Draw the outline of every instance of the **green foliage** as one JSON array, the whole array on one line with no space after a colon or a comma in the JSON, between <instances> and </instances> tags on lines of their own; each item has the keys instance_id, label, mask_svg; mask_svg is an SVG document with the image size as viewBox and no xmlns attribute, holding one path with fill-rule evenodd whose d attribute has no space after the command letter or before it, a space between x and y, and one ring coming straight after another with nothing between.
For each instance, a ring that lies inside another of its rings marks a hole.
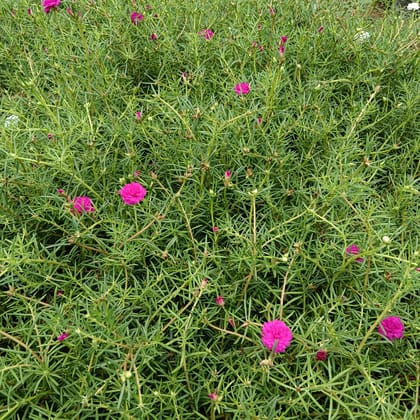
<instances>
[{"instance_id":1,"label":"green foliage","mask_svg":"<svg viewBox=\"0 0 420 420\"><path fill-rule=\"evenodd\" d=\"M255 0L215 1L155 1L152 9L138 5L145 18L135 26L130 22L131 2L116 0L97 2L63 0L59 8L45 15L39 2L5 0L0 5L0 163L0 418L64 418L291 419L414 419L418 413L420 372L418 287L419 283L419 121L418 21L415 14L403 15L393 9L374 14L370 2L289 0L268 5ZM260 342L261 323L282 318L292 330L295 338L284 354L271 355ZM405 324L405 337L391 343L377 333L377 324L387 315L399 316ZM122 185L135 180L147 188L146 200L134 206L125 206L118 193ZM69 197L90 196L96 212L76 215L60 189ZM344 252L349 244L357 244L365 261L360 264ZM250 94L238 97L232 88L238 82L249 82ZM329 351L326 362L314 360L320 347ZM287 36L284 59L278 51L280 36ZM210 41L197 34L207 27L215 32ZM215 304L216 296L224 296L225 306ZM70 337L60 342L56 338L65 331Z\"/></svg>"}]
</instances>

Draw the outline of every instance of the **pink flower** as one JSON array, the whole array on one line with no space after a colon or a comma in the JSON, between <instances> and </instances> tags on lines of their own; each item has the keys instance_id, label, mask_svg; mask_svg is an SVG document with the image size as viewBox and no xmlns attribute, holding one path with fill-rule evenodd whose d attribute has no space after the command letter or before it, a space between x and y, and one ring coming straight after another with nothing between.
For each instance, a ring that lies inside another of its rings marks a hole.
<instances>
[{"instance_id":1,"label":"pink flower","mask_svg":"<svg viewBox=\"0 0 420 420\"><path fill-rule=\"evenodd\" d=\"M230 170L226 170L224 174L225 179L227 179L227 180L231 178L232 174Z\"/></svg>"},{"instance_id":2,"label":"pink flower","mask_svg":"<svg viewBox=\"0 0 420 420\"><path fill-rule=\"evenodd\" d=\"M239 83L234 86L234 90L237 95L245 95L249 93L250 91L250 86L249 84L245 82L240 82L242 83Z\"/></svg>"},{"instance_id":3,"label":"pink flower","mask_svg":"<svg viewBox=\"0 0 420 420\"><path fill-rule=\"evenodd\" d=\"M119 193L124 203L128 205L134 205L138 203L143 200L146 195L147 191L140 183L136 182L132 182L123 186L119 191Z\"/></svg>"},{"instance_id":4,"label":"pink flower","mask_svg":"<svg viewBox=\"0 0 420 420\"><path fill-rule=\"evenodd\" d=\"M269 11L270 15L274 16L275 15L275 11L273 7L269 7Z\"/></svg>"},{"instance_id":5,"label":"pink flower","mask_svg":"<svg viewBox=\"0 0 420 420\"><path fill-rule=\"evenodd\" d=\"M345 248L345 250L346 254L350 256L352 255L356 255L360 253L360 249L354 244L353 244ZM359 263L361 263L365 260L364 259L360 257L355 260L355 261Z\"/></svg>"},{"instance_id":6,"label":"pink flower","mask_svg":"<svg viewBox=\"0 0 420 420\"><path fill-rule=\"evenodd\" d=\"M279 320L272 320L264 323L262 327L262 342L267 349L271 351L272 350L276 353L280 352L284 352L287 347L289 346L293 336L292 332L288 326L283 322Z\"/></svg>"},{"instance_id":7,"label":"pink flower","mask_svg":"<svg viewBox=\"0 0 420 420\"><path fill-rule=\"evenodd\" d=\"M328 354L326 350L321 349L319 350L318 350L315 356L315 359L318 361L325 361L327 357L327 353Z\"/></svg>"},{"instance_id":8,"label":"pink flower","mask_svg":"<svg viewBox=\"0 0 420 420\"><path fill-rule=\"evenodd\" d=\"M144 17L142 14L141 14L137 12L132 12L130 16L130 17L132 24L136 25L145 18Z\"/></svg>"},{"instance_id":9,"label":"pink flower","mask_svg":"<svg viewBox=\"0 0 420 420\"><path fill-rule=\"evenodd\" d=\"M72 7L68 7L66 10L66 12L69 14L67 15L74 16L74 14L71 8Z\"/></svg>"},{"instance_id":10,"label":"pink flower","mask_svg":"<svg viewBox=\"0 0 420 420\"><path fill-rule=\"evenodd\" d=\"M257 125L261 125L262 121L262 117L258 117L256 121Z\"/></svg>"},{"instance_id":11,"label":"pink flower","mask_svg":"<svg viewBox=\"0 0 420 420\"><path fill-rule=\"evenodd\" d=\"M73 205L72 212L75 213L81 214L84 212L94 212L94 208L91 199L87 196L76 196L72 201Z\"/></svg>"},{"instance_id":12,"label":"pink flower","mask_svg":"<svg viewBox=\"0 0 420 420\"><path fill-rule=\"evenodd\" d=\"M214 36L214 32L210 29L204 29L199 32L198 31L198 35L202 36L204 39L209 40Z\"/></svg>"},{"instance_id":13,"label":"pink flower","mask_svg":"<svg viewBox=\"0 0 420 420\"><path fill-rule=\"evenodd\" d=\"M420 267L417 267L416 270L418 272L420 272Z\"/></svg>"},{"instance_id":14,"label":"pink flower","mask_svg":"<svg viewBox=\"0 0 420 420\"><path fill-rule=\"evenodd\" d=\"M33 14L31 8L28 8L27 11L28 15L32 16Z\"/></svg>"},{"instance_id":15,"label":"pink flower","mask_svg":"<svg viewBox=\"0 0 420 420\"><path fill-rule=\"evenodd\" d=\"M49 13L51 9L56 8L60 5L61 1L62 0L43 0L42 3L42 7L44 8L44 12L47 13Z\"/></svg>"},{"instance_id":16,"label":"pink flower","mask_svg":"<svg viewBox=\"0 0 420 420\"><path fill-rule=\"evenodd\" d=\"M235 322L233 318L228 318L228 322L231 327L233 328L237 327L235 325Z\"/></svg>"},{"instance_id":17,"label":"pink flower","mask_svg":"<svg viewBox=\"0 0 420 420\"><path fill-rule=\"evenodd\" d=\"M157 40L157 35L154 33L153 32L150 36L150 39L153 41Z\"/></svg>"},{"instance_id":18,"label":"pink flower","mask_svg":"<svg viewBox=\"0 0 420 420\"><path fill-rule=\"evenodd\" d=\"M285 48L285 44L287 41L287 36L282 36L279 45L279 53L280 57L282 57L284 56Z\"/></svg>"},{"instance_id":19,"label":"pink flower","mask_svg":"<svg viewBox=\"0 0 420 420\"><path fill-rule=\"evenodd\" d=\"M137 121L141 121L142 119L142 113L141 111L137 111L135 114L136 119Z\"/></svg>"},{"instance_id":20,"label":"pink flower","mask_svg":"<svg viewBox=\"0 0 420 420\"><path fill-rule=\"evenodd\" d=\"M216 226L213 226L212 229L213 232L218 232L219 230L220 229Z\"/></svg>"},{"instance_id":21,"label":"pink flower","mask_svg":"<svg viewBox=\"0 0 420 420\"><path fill-rule=\"evenodd\" d=\"M57 189L57 194L60 195L64 195L65 193L66 192L62 189Z\"/></svg>"},{"instance_id":22,"label":"pink flower","mask_svg":"<svg viewBox=\"0 0 420 420\"><path fill-rule=\"evenodd\" d=\"M218 397L217 393L213 392L215 393L211 393L207 396L212 400L215 401L219 398Z\"/></svg>"},{"instance_id":23,"label":"pink flower","mask_svg":"<svg viewBox=\"0 0 420 420\"><path fill-rule=\"evenodd\" d=\"M223 296L217 296L215 300L216 304L219 306L224 306L224 300Z\"/></svg>"},{"instance_id":24,"label":"pink flower","mask_svg":"<svg viewBox=\"0 0 420 420\"><path fill-rule=\"evenodd\" d=\"M48 139L51 140L54 138L54 134L50 133L48 133L47 136Z\"/></svg>"},{"instance_id":25,"label":"pink flower","mask_svg":"<svg viewBox=\"0 0 420 420\"><path fill-rule=\"evenodd\" d=\"M322 26L320 26L317 31L319 33L321 33L324 29L324 27Z\"/></svg>"},{"instance_id":26,"label":"pink flower","mask_svg":"<svg viewBox=\"0 0 420 420\"><path fill-rule=\"evenodd\" d=\"M378 333L384 336L391 341L397 339L403 338L404 326L400 318L395 316L392 316L385 318L379 323L378 328Z\"/></svg>"},{"instance_id":27,"label":"pink flower","mask_svg":"<svg viewBox=\"0 0 420 420\"><path fill-rule=\"evenodd\" d=\"M69 337L69 334L65 332L64 332L57 337L57 341L61 341L59 342L63 341Z\"/></svg>"}]
</instances>

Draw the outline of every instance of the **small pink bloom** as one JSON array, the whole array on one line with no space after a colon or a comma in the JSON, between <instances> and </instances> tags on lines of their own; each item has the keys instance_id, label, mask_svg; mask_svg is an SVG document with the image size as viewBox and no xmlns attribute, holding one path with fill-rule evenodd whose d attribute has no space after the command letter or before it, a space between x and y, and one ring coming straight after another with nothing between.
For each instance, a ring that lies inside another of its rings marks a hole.
<instances>
[{"instance_id":1,"label":"small pink bloom","mask_svg":"<svg viewBox=\"0 0 420 420\"><path fill-rule=\"evenodd\" d=\"M136 178L139 177L140 173L140 172L141 171L137 170L133 172L133 176Z\"/></svg>"},{"instance_id":2,"label":"small pink bloom","mask_svg":"<svg viewBox=\"0 0 420 420\"><path fill-rule=\"evenodd\" d=\"M181 77L184 82L188 81L187 80L187 74L186 72L182 72Z\"/></svg>"},{"instance_id":3,"label":"small pink bloom","mask_svg":"<svg viewBox=\"0 0 420 420\"><path fill-rule=\"evenodd\" d=\"M272 320L264 323L262 327L262 342L267 349L276 353L280 352L284 352L287 347L289 346L293 336L292 332L288 326L283 322L279 320Z\"/></svg>"},{"instance_id":4,"label":"small pink bloom","mask_svg":"<svg viewBox=\"0 0 420 420\"><path fill-rule=\"evenodd\" d=\"M65 193L66 192L62 189L57 189L57 194L60 195L64 195Z\"/></svg>"},{"instance_id":5,"label":"small pink bloom","mask_svg":"<svg viewBox=\"0 0 420 420\"><path fill-rule=\"evenodd\" d=\"M216 226L213 226L212 229L213 232L218 232L219 230L220 229Z\"/></svg>"},{"instance_id":6,"label":"small pink bloom","mask_svg":"<svg viewBox=\"0 0 420 420\"><path fill-rule=\"evenodd\" d=\"M269 7L269 11L270 15L274 16L275 15L275 11L273 7Z\"/></svg>"},{"instance_id":7,"label":"small pink bloom","mask_svg":"<svg viewBox=\"0 0 420 420\"><path fill-rule=\"evenodd\" d=\"M217 296L215 300L216 304L219 306L224 306L224 300L223 296Z\"/></svg>"},{"instance_id":8,"label":"small pink bloom","mask_svg":"<svg viewBox=\"0 0 420 420\"><path fill-rule=\"evenodd\" d=\"M60 5L61 1L62 0L43 0L42 3L42 7L44 8L44 12L48 14L51 10L52 9L56 8Z\"/></svg>"},{"instance_id":9,"label":"small pink bloom","mask_svg":"<svg viewBox=\"0 0 420 420\"><path fill-rule=\"evenodd\" d=\"M360 249L354 244L353 244L345 248L345 250L346 254L350 256L352 255L356 255L360 253ZM364 259L360 257L355 260L355 261L359 263L361 263L365 260Z\"/></svg>"},{"instance_id":10,"label":"small pink bloom","mask_svg":"<svg viewBox=\"0 0 420 420\"><path fill-rule=\"evenodd\" d=\"M240 82L242 83L239 83L234 86L234 90L237 95L245 95L249 93L250 91L250 86L249 84L245 82Z\"/></svg>"},{"instance_id":11,"label":"small pink bloom","mask_svg":"<svg viewBox=\"0 0 420 420\"><path fill-rule=\"evenodd\" d=\"M229 318L228 321L229 325L233 328L237 327L235 325L234 319L233 318Z\"/></svg>"},{"instance_id":12,"label":"small pink bloom","mask_svg":"<svg viewBox=\"0 0 420 420\"><path fill-rule=\"evenodd\" d=\"M251 45L253 48L257 47L258 44L257 41L253 41Z\"/></svg>"},{"instance_id":13,"label":"small pink bloom","mask_svg":"<svg viewBox=\"0 0 420 420\"><path fill-rule=\"evenodd\" d=\"M55 134L49 133L48 132L47 137L50 141L51 140L53 139L54 135Z\"/></svg>"},{"instance_id":14,"label":"small pink bloom","mask_svg":"<svg viewBox=\"0 0 420 420\"><path fill-rule=\"evenodd\" d=\"M418 272L420 272L420 267L417 267L416 270Z\"/></svg>"},{"instance_id":15,"label":"small pink bloom","mask_svg":"<svg viewBox=\"0 0 420 420\"><path fill-rule=\"evenodd\" d=\"M136 25L145 18L144 17L143 15L135 11L131 13L130 17L132 24Z\"/></svg>"},{"instance_id":16,"label":"small pink bloom","mask_svg":"<svg viewBox=\"0 0 420 420\"><path fill-rule=\"evenodd\" d=\"M72 201L73 205L72 212L75 213L81 214L84 212L90 213L95 211L91 199L87 196L76 196Z\"/></svg>"},{"instance_id":17,"label":"small pink bloom","mask_svg":"<svg viewBox=\"0 0 420 420\"><path fill-rule=\"evenodd\" d=\"M208 283L208 279L207 278L203 278L201 282L201 288L205 288L206 287Z\"/></svg>"},{"instance_id":18,"label":"small pink bloom","mask_svg":"<svg viewBox=\"0 0 420 420\"><path fill-rule=\"evenodd\" d=\"M262 117L258 117L256 121L257 123L257 125L261 125L262 121Z\"/></svg>"},{"instance_id":19,"label":"small pink bloom","mask_svg":"<svg viewBox=\"0 0 420 420\"><path fill-rule=\"evenodd\" d=\"M315 359L318 361L325 361L327 357L327 353L328 354L326 350L321 349L319 350L318 350L315 356Z\"/></svg>"},{"instance_id":20,"label":"small pink bloom","mask_svg":"<svg viewBox=\"0 0 420 420\"><path fill-rule=\"evenodd\" d=\"M214 36L214 32L210 29L204 29L199 32L198 31L198 35L202 36L204 39L209 40Z\"/></svg>"},{"instance_id":21,"label":"small pink bloom","mask_svg":"<svg viewBox=\"0 0 420 420\"><path fill-rule=\"evenodd\" d=\"M74 16L74 14L71 8L69 6L66 10L66 12L69 14L67 15Z\"/></svg>"},{"instance_id":22,"label":"small pink bloom","mask_svg":"<svg viewBox=\"0 0 420 420\"><path fill-rule=\"evenodd\" d=\"M64 332L57 337L57 341L61 341L59 342L63 341L69 337L69 334L65 332Z\"/></svg>"},{"instance_id":23,"label":"small pink bloom","mask_svg":"<svg viewBox=\"0 0 420 420\"><path fill-rule=\"evenodd\" d=\"M150 36L150 39L153 41L157 40L157 35L154 33L153 32Z\"/></svg>"},{"instance_id":24,"label":"small pink bloom","mask_svg":"<svg viewBox=\"0 0 420 420\"><path fill-rule=\"evenodd\" d=\"M141 121L142 119L142 113L141 111L137 111L135 114L136 119L137 121Z\"/></svg>"},{"instance_id":25,"label":"small pink bloom","mask_svg":"<svg viewBox=\"0 0 420 420\"><path fill-rule=\"evenodd\" d=\"M219 398L218 397L217 393L211 393L207 396L212 400L215 401Z\"/></svg>"},{"instance_id":26,"label":"small pink bloom","mask_svg":"<svg viewBox=\"0 0 420 420\"><path fill-rule=\"evenodd\" d=\"M231 178L232 174L230 170L226 170L224 174L224 178L227 180L229 180Z\"/></svg>"},{"instance_id":27,"label":"small pink bloom","mask_svg":"<svg viewBox=\"0 0 420 420\"><path fill-rule=\"evenodd\" d=\"M31 8L28 8L27 11L28 15L32 16L33 14Z\"/></svg>"},{"instance_id":28,"label":"small pink bloom","mask_svg":"<svg viewBox=\"0 0 420 420\"><path fill-rule=\"evenodd\" d=\"M282 36L279 45L279 53L280 57L283 57L285 52L285 44L287 41L287 36Z\"/></svg>"},{"instance_id":29,"label":"small pink bloom","mask_svg":"<svg viewBox=\"0 0 420 420\"><path fill-rule=\"evenodd\" d=\"M321 33L324 29L324 27L322 26L320 26L317 31L319 33Z\"/></svg>"},{"instance_id":30,"label":"small pink bloom","mask_svg":"<svg viewBox=\"0 0 420 420\"><path fill-rule=\"evenodd\" d=\"M379 323L378 328L378 333L382 335L391 341L398 339L403 338L404 326L400 318L395 316L392 316L385 318Z\"/></svg>"},{"instance_id":31,"label":"small pink bloom","mask_svg":"<svg viewBox=\"0 0 420 420\"><path fill-rule=\"evenodd\" d=\"M136 182L132 182L123 186L119 191L119 193L124 203L128 205L134 205L142 201L145 197L147 192L145 188L141 184Z\"/></svg>"}]
</instances>

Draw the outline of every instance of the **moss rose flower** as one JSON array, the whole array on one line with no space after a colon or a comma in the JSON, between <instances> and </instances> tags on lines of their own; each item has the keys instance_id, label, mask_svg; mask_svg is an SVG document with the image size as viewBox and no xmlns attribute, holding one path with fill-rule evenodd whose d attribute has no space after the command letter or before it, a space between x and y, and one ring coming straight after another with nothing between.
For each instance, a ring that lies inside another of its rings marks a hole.
<instances>
[{"instance_id":1,"label":"moss rose flower","mask_svg":"<svg viewBox=\"0 0 420 420\"><path fill-rule=\"evenodd\" d=\"M43 0L42 3L42 7L44 8L44 12L47 13L49 13L51 9L56 8L60 5L61 1L62 0Z\"/></svg>"},{"instance_id":2,"label":"moss rose flower","mask_svg":"<svg viewBox=\"0 0 420 420\"><path fill-rule=\"evenodd\" d=\"M75 213L82 214L83 212L87 212L89 213L94 212L94 208L91 199L87 196L78 196L73 199L73 205L72 212Z\"/></svg>"},{"instance_id":3,"label":"moss rose flower","mask_svg":"<svg viewBox=\"0 0 420 420\"><path fill-rule=\"evenodd\" d=\"M280 352L284 352L287 347L289 346L293 336L292 332L288 326L283 322L279 320L272 320L264 323L262 327L262 342L267 349L276 353Z\"/></svg>"},{"instance_id":4,"label":"moss rose flower","mask_svg":"<svg viewBox=\"0 0 420 420\"><path fill-rule=\"evenodd\" d=\"M146 195L147 191L140 183L136 182L131 183L127 184L120 189L119 193L124 203L128 205L134 205L138 203L143 200Z\"/></svg>"},{"instance_id":5,"label":"moss rose flower","mask_svg":"<svg viewBox=\"0 0 420 420\"><path fill-rule=\"evenodd\" d=\"M404 326L400 318L395 316L391 316L386 318L385 318L379 323L378 328L378 333L386 337L388 340L393 341L393 340L403 338Z\"/></svg>"}]
</instances>

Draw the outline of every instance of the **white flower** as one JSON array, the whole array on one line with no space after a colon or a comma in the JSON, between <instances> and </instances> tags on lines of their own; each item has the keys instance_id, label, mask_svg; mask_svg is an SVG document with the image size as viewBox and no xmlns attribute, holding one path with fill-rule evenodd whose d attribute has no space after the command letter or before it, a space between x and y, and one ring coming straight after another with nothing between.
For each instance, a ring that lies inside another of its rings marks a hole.
<instances>
[{"instance_id":1,"label":"white flower","mask_svg":"<svg viewBox=\"0 0 420 420\"><path fill-rule=\"evenodd\" d=\"M411 11L415 11L420 9L420 6L418 2L412 2L414 3L409 3L407 6L407 10Z\"/></svg>"},{"instance_id":2,"label":"white flower","mask_svg":"<svg viewBox=\"0 0 420 420\"><path fill-rule=\"evenodd\" d=\"M5 128L17 126L17 125L19 122L19 117L16 115L10 115L5 119L4 126Z\"/></svg>"},{"instance_id":3,"label":"white flower","mask_svg":"<svg viewBox=\"0 0 420 420\"><path fill-rule=\"evenodd\" d=\"M369 39L370 37L370 33L365 31L361 31L354 36L354 40L361 43Z\"/></svg>"}]
</instances>

